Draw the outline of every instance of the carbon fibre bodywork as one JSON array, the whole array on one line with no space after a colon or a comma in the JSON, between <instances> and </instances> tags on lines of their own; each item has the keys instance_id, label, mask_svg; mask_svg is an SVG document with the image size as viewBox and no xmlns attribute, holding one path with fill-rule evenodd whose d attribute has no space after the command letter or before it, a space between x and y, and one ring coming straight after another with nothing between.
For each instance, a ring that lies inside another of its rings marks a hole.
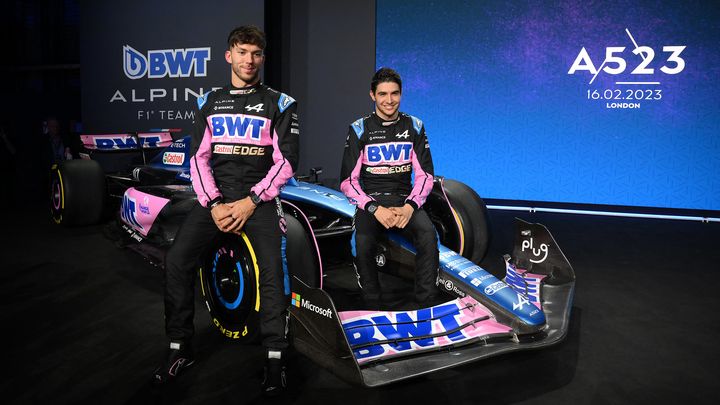
<instances>
[{"instance_id":1,"label":"carbon fibre bodywork","mask_svg":"<svg viewBox=\"0 0 720 405\"><path fill-rule=\"evenodd\" d=\"M353 223L355 208L341 192L312 182L291 179L282 190L280 197L286 218L293 217L300 226L290 227L283 257L291 278L289 303L290 323L294 345L299 352L350 382L366 386L378 386L513 351L540 348L559 343L567 335L575 283L574 271L549 231L542 225L516 221L515 241L511 256L506 256L506 275L500 279L477 265L485 253L487 238L476 234L480 227L469 217L485 211L483 201L474 193L449 193L446 187L461 184L438 177L424 207L438 231L440 262L437 287L456 298L427 308L375 310L359 307L337 309L338 291L324 288L325 276L335 273L352 271L354 246ZM174 141L149 158L143 152L141 164L133 164L125 170L106 173L109 194L119 201L116 220L122 230L124 245L137 251L159 266L185 215L197 201L191 185L188 161L189 136ZM414 266L412 244L396 233L390 231L378 247L378 258L382 257L385 271L411 279ZM219 306L243 301L242 291L230 283L231 297L205 298ZM220 294L228 280L213 273L206 276L213 287L202 291L206 294ZM241 336L213 313L213 323L228 337ZM231 314L234 308L227 307L218 312ZM230 277L244 277L230 268Z\"/></svg>"}]
</instances>

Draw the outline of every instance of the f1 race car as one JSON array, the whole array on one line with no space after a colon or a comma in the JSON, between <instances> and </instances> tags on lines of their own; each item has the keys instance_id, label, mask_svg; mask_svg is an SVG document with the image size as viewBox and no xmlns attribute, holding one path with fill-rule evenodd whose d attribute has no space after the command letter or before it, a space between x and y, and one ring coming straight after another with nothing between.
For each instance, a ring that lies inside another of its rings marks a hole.
<instances>
[{"instance_id":1,"label":"f1 race car","mask_svg":"<svg viewBox=\"0 0 720 405\"><path fill-rule=\"evenodd\" d=\"M574 270L546 227L517 220L512 255L505 255L506 275L500 279L477 265L486 255L489 240L486 208L481 198L463 183L438 177L424 207L436 228L439 239L440 266L436 285L448 294L446 303L425 308L390 307L383 310L368 310L351 298L359 296L357 283L341 281L355 278L353 219L355 209L341 192L310 181L290 180L280 195L287 227L282 249L290 318L290 333L295 349L347 381L363 386L378 386L516 350L536 349L560 342L567 334L575 283ZM159 266L185 215L196 201L189 177L189 136L173 140L172 132L160 132L81 136L85 149L82 159L62 162L51 171L51 212L57 224L82 225L103 221L105 207L113 207L124 245L135 250ZM252 244L246 235L220 234L198 264L201 290L214 326L228 339L251 342L258 334L260 302L258 269ZM399 279L413 279L414 247L398 233L390 231L377 247L376 260L380 271Z\"/></svg>"}]
</instances>

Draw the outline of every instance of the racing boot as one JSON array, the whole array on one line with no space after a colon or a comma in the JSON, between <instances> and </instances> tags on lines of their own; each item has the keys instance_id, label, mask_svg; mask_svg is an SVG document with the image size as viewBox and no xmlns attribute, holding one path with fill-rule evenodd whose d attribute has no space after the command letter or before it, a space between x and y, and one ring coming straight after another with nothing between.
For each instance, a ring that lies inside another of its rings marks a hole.
<instances>
[{"instance_id":1,"label":"racing boot","mask_svg":"<svg viewBox=\"0 0 720 405\"><path fill-rule=\"evenodd\" d=\"M282 395L285 392L287 385L286 369L284 355L283 351L275 350L268 350L266 361L264 368L264 378L261 386L263 394L270 397Z\"/></svg>"},{"instance_id":2,"label":"racing boot","mask_svg":"<svg viewBox=\"0 0 720 405\"><path fill-rule=\"evenodd\" d=\"M153 378L153 383L156 385L162 385L170 382L177 378L182 371L190 366L194 363L194 357L190 345L182 342L173 342L171 341L166 360L162 365L155 370Z\"/></svg>"}]
</instances>

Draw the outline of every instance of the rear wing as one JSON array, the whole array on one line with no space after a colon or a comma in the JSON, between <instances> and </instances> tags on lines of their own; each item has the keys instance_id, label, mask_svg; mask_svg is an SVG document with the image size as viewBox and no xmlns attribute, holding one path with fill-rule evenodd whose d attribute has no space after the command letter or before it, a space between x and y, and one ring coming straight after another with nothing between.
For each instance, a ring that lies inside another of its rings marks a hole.
<instances>
[{"instance_id":1,"label":"rear wing","mask_svg":"<svg viewBox=\"0 0 720 405\"><path fill-rule=\"evenodd\" d=\"M170 145L173 140L172 134L169 130L168 132L160 132L107 134L79 135L84 148L88 150L107 151L136 150L141 149L152 149L166 147Z\"/></svg>"},{"instance_id":2,"label":"rear wing","mask_svg":"<svg viewBox=\"0 0 720 405\"><path fill-rule=\"evenodd\" d=\"M173 133L181 131L177 129L169 129L155 132L134 132L111 134L84 134L79 136L84 150L79 154L82 159L90 159L98 161L106 172L122 172L136 165L146 164L154 158L160 150L169 146L173 143Z\"/></svg>"}]
</instances>

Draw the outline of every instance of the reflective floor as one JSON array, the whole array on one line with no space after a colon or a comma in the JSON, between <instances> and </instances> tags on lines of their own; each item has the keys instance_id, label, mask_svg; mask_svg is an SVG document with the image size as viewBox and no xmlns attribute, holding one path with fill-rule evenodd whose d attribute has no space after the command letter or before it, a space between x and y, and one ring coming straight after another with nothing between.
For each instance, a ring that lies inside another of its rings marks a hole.
<instances>
[{"instance_id":1,"label":"reflective floor","mask_svg":"<svg viewBox=\"0 0 720 405\"><path fill-rule=\"evenodd\" d=\"M720 270L720 224L682 221L491 211L492 243L482 267L498 275L504 271L501 255L512 250L513 216L547 225L575 269L577 281L570 331L566 340L557 346L536 351L513 353L381 388L369 389L351 386L298 353L291 353L289 361L290 392L276 403L320 404L501 403L554 404L719 403L716 378L720 352L717 348L720 300L716 285ZM177 383L158 391L149 385L149 377L164 353L162 271L129 250L119 248L103 236L102 227L62 228L49 223L41 206L3 211L2 224L3 241L0 250L0 311L5 339L0 396L3 403L129 403L170 403L193 404L268 403L260 394L262 352L259 346L232 344L219 335L213 327L201 301L196 304L196 362ZM355 275L348 274L348 286Z\"/></svg>"}]
</instances>

